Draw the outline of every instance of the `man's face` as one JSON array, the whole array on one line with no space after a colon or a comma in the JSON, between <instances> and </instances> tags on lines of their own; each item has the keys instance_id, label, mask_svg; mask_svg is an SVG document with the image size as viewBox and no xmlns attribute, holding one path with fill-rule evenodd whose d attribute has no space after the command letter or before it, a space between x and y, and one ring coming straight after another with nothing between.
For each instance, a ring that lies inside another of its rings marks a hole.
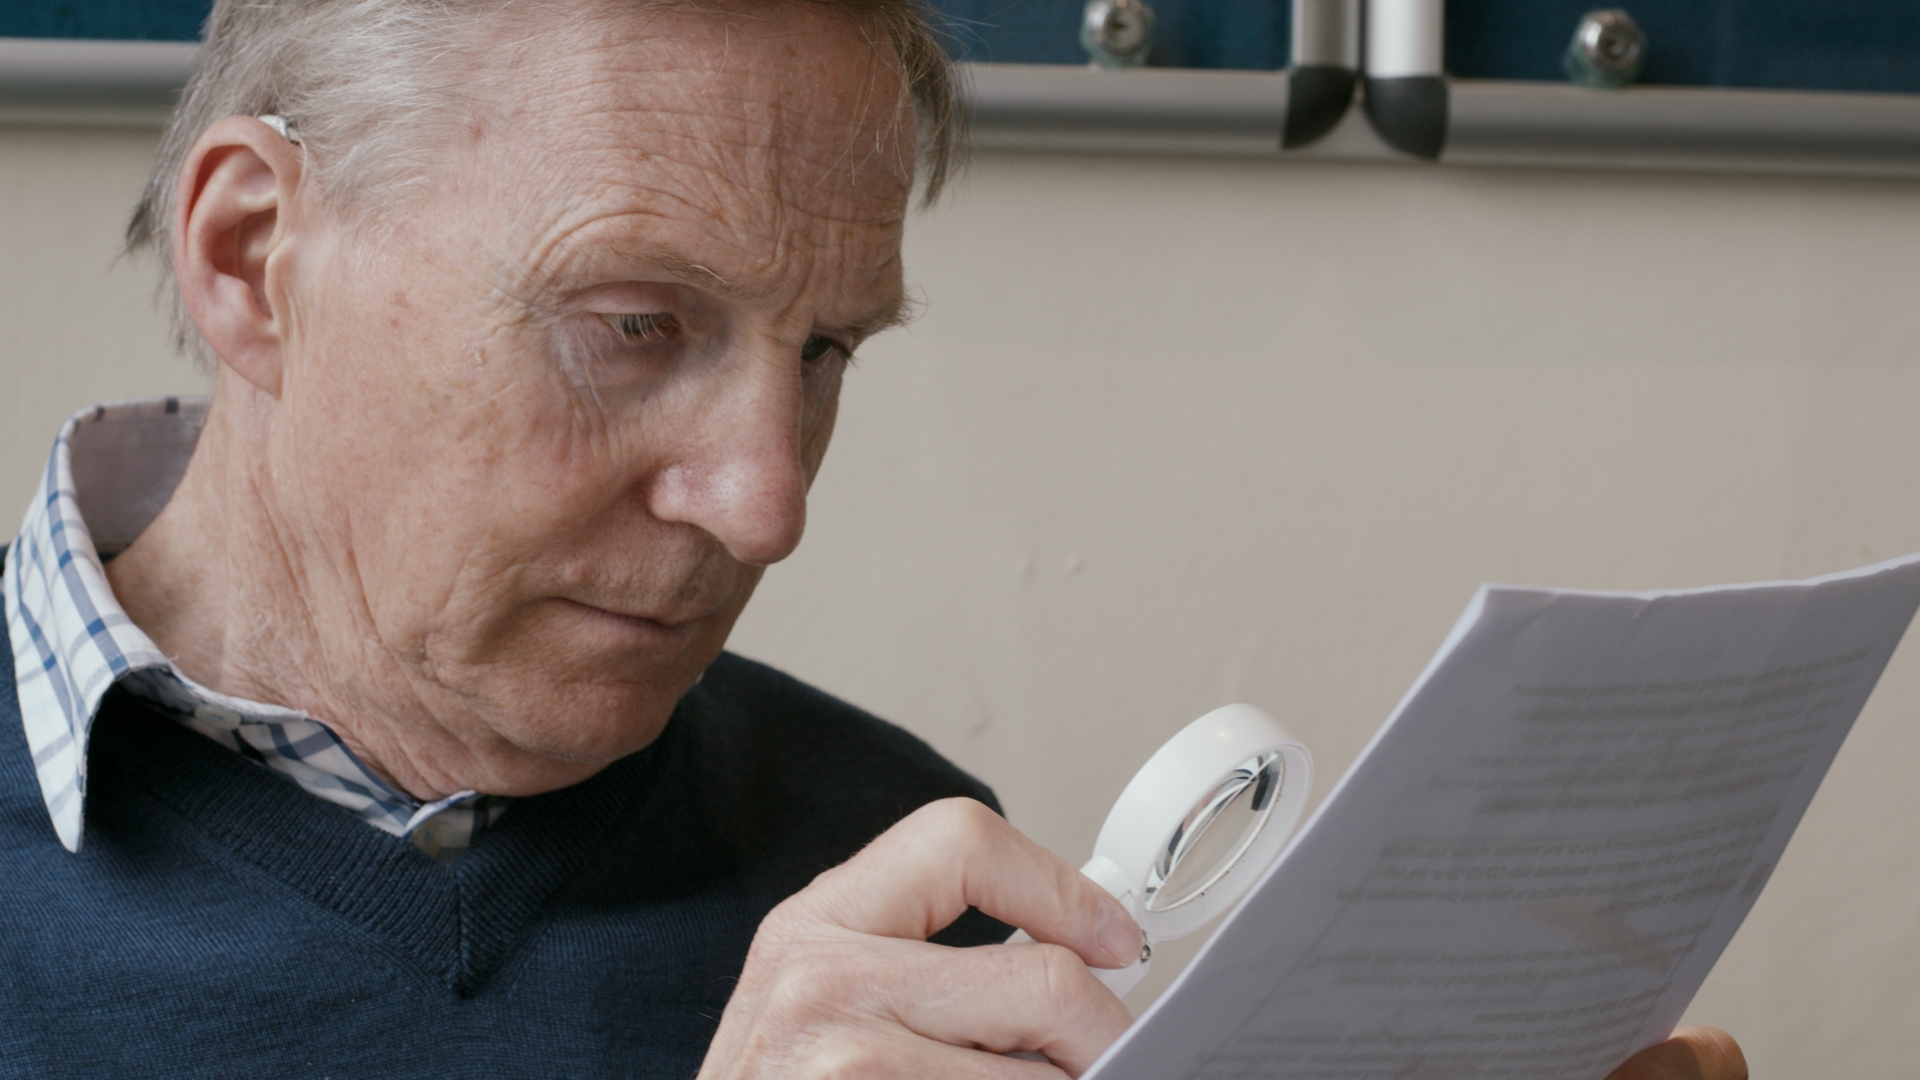
<instances>
[{"instance_id":1,"label":"man's face","mask_svg":"<svg viewBox=\"0 0 1920 1080\"><path fill-rule=\"evenodd\" d=\"M318 219L306 246L288 249L290 327L274 458L288 470L273 481L296 508L287 529L329 580L307 582L309 594L341 597L353 640L320 641L338 667L370 647L393 663L417 703L496 766L489 791L551 786L513 762L604 763L646 745L721 646L766 565L786 557L801 539L807 491L828 444L848 350L900 313L900 233L911 186L912 122L895 74L858 27L805 4L765 4L731 13L660 9L552 31L532 12L502 22L475 120L403 215L374 241Z\"/></svg>"}]
</instances>

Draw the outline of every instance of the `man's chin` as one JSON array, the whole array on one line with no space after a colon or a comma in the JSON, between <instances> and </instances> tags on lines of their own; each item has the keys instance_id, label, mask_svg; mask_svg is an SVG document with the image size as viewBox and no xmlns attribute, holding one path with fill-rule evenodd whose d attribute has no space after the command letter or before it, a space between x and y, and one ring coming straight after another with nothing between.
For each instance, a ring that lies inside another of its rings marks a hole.
<instances>
[{"instance_id":1,"label":"man's chin","mask_svg":"<svg viewBox=\"0 0 1920 1080\"><path fill-rule=\"evenodd\" d=\"M513 686L494 709L490 728L510 746L505 756L522 759L518 770L533 774L587 771L578 778L647 747L662 734L680 698L699 677L697 673L642 682L590 681L541 687L536 684ZM540 762L552 762L552 771L542 767Z\"/></svg>"}]
</instances>

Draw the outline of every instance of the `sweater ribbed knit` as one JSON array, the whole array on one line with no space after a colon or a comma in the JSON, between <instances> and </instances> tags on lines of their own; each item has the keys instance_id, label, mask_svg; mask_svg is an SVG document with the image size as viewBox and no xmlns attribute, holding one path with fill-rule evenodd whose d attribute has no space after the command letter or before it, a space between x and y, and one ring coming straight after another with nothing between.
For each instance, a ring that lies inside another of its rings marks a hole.
<instances>
[{"instance_id":1,"label":"sweater ribbed knit","mask_svg":"<svg viewBox=\"0 0 1920 1080\"><path fill-rule=\"evenodd\" d=\"M92 748L84 849L71 855L56 840L28 758L10 664L0 662L0 1076L499 1077L690 1077L696 1072L759 922L769 909L922 803L958 794L993 803L991 793L910 735L762 665L724 654L683 701L656 743L575 786L521 800L458 861L446 866L115 690L102 708ZM935 939L960 946L1004 939L1008 928L972 912Z\"/></svg>"}]
</instances>

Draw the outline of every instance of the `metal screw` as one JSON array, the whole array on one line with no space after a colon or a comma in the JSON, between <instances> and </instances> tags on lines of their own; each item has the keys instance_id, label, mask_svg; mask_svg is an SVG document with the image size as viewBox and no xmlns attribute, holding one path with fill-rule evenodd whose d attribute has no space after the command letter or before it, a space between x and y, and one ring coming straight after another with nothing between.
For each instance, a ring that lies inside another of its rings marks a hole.
<instances>
[{"instance_id":1,"label":"metal screw","mask_svg":"<svg viewBox=\"0 0 1920 1080\"><path fill-rule=\"evenodd\" d=\"M1620 88L1632 83L1640 74L1645 64L1647 49L1647 36L1626 11L1619 8L1591 11L1583 16L1563 57L1563 67L1571 81L1578 85L1600 88Z\"/></svg>"},{"instance_id":2,"label":"metal screw","mask_svg":"<svg viewBox=\"0 0 1920 1080\"><path fill-rule=\"evenodd\" d=\"M1144 61L1153 44L1155 20L1153 9L1142 0L1089 0L1086 6L1079 40L1096 66L1117 69L1135 67Z\"/></svg>"}]
</instances>

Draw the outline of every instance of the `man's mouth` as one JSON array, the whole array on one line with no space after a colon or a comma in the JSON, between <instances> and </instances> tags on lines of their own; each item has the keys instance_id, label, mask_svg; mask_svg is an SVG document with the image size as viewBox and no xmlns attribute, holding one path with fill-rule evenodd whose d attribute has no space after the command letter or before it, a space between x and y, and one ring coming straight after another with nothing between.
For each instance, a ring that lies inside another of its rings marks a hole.
<instances>
[{"instance_id":1,"label":"man's mouth","mask_svg":"<svg viewBox=\"0 0 1920 1080\"><path fill-rule=\"evenodd\" d=\"M609 625L626 628L634 633L664 639L679 639L685 637L699 620L699 616L683 613L651 613L622 610L574 600L564 600L569 606Z\"/></svg>"}]
</instances>

